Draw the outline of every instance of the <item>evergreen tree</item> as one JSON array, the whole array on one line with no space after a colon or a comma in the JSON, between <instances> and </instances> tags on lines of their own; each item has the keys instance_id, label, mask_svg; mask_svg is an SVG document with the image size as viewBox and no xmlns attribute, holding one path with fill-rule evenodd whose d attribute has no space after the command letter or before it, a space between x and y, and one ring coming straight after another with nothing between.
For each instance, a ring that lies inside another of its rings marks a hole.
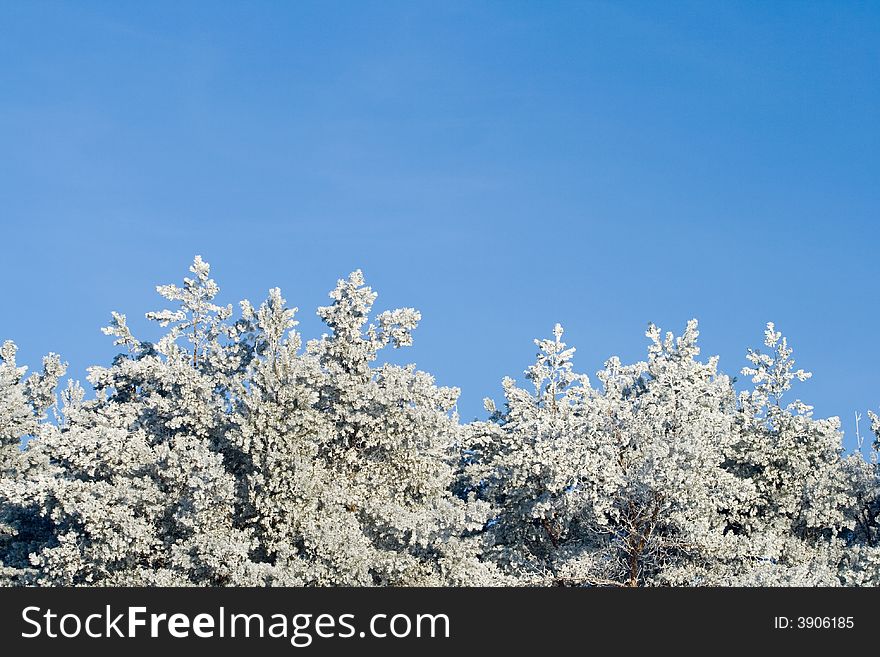
<instances>
[{"instance_id":1,"label":"evergreen tree","mask_svg":"<svg viewBox=\"0 0 880 657\"><path fill-rule=\"evenodd\" d=\"M51 539L51 528L34 504L16 505L8 492L12 486L27 479L39 479L46 465L42 460L22 451L23 443L36 438L43 429L47 411L55 404L54 392L60 377L64 375L66 367L56 354L50 354L43 359L43 371L24 378L27 368L17 366L16 359L17 348L13 342L7 340L0 349L0 584L29 584L37 574L27 559L34 546Z\"/></svg>"}]
</instances>

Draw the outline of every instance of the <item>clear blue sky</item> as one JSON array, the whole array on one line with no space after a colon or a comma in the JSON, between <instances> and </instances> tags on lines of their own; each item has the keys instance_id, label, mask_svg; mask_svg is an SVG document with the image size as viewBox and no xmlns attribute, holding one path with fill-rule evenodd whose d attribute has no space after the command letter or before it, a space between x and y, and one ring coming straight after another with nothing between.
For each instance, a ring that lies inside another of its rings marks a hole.
<instances>
[{"instance_id":1,"label":"clear blue sky","mask_svg":"<svg viewBox=\"0 0 880 657\"><path fill-rule=\"evenodd\" d=\"M607 357L642 358L648 321L679 332L689 317L700 318L704 356L720 354L722 369L735 374L745 363L746 346L760 346L764 323L772 319L789 337L800 365L815 373L795 391L821 415L841 415L850 446L854 412L879 407L878 199L880 184L880 4L851 2L595 3L533 2L153 2L57 3L0 2L0 211L4 265L0 337L18 341L21 361L36 367L45 351L59 351L79 378L90 363L108 363L115 350L99 330L114 309L128 314L137 333L150 337L142 313L162 307L153 285L178 281L196 252L212 263L224 302L260 301L275 284L298 307L307 337L321 333L314 311L338 278L359 267L379 294L378 309L411 304L424 313L413 349L399 355L463 390L463 418L483 417L481 398L499 395L502 375L519 377L535 355L531 340L563 323L579 369L593 375Z\"/></svg>"}]
</instances>

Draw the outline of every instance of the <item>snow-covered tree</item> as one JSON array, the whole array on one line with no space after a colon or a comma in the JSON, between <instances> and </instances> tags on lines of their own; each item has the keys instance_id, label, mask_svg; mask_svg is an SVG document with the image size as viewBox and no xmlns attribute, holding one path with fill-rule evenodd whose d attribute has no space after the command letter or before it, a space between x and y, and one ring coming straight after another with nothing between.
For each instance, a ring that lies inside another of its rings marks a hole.
<instances>
[{"instance_id":1,"label":"snow-covered tree","mask_svg":"<svg viewBox=\"0 0 880 657\"><path fill-rule=\"evenodd\" d=\"M848 479L848 488L853 502L847 511L851 522L852 531L847 535L848 543L846 553L840 564L840 575L845 584L859 586L880 586L880 460L877 455L880 451L880 417L869 411L871 426L875 439L870 448L869 458L865 458L861 451L861 440L859 444L859 451L850 455L844 460L843 467Z\"/></svg>"},{"instance_id":2,"label":"snow-covered tree","mask_svg":"<svg viewBox=\"0 0 880 657\"><path fill-rule=\"evenodd\" d=\"M755 494L746 513L741 514L736 529L751 539L752 560L744 562L738 570L748 583L750 563L760 570L771 568L781 584L838 584L836 572L842 549L841 533L851 525L846 510L852 506L852 493L848 485L842 458L842 436L838 418L814 419L811 407L797 399L785 405L782 400L795 380L806 381L812 374L796 368L788 342L771 322L767 324L764 343L767 351L749 350L747 357L752 366L743 369L743 374L751 377L754 388L740 394L739 437L730 465L731 471L754 482ZM762 575L760 583L769 582Z\"/></svg>"},{"instance_id":3,"label":"snow-covered tree","mask_svg":"<svg viewBox=\"0 0 880 657\"><path fill-rule=\"evenodd\" d=\"M370 312L377 295L365 284L361 271L355 271L329 294L334 303L318 309L318 314L332 331L307 345L307 356L316 360L321 376L309 379L315 409L321 414L323 434L317 442L318 460L330 475L334 500L347 511L342 531L333 536L332 550L348 557L345 583L419 585L491 583L494 568L477 560L479 537L468 536L481 528L486 518L485 505L456 497L451 492L461 441L461 428L454 410L459 390L436 386L433 377L413 367L387 364L371 367L382 348L409 346L421 314L412 308L384 311L370 323Z\"/></svg>"},{"instance_id":4,"label":"snow-covered tree","mask_svg":"<svg viewBox=\"0 0 880 657\"><path fill-rule=\"evenodd\" d=\"M738 505L752 493L749 485L723 469L733 442L733 396L729 378L716 372L717 359L699 363L696 322L690 322L684 334L677 339L651 325L647 334L651 341L648 361L624 367L616 357L609 360L599 375L601 390L591 389L586 378L571 371L572 350L561 343L562 327L556 326L553 340L536 340L540 350L536 364L525 372L536 388L531 392L517 388L511 379L505 380L506 412L495 414L496 425L476 424L474 486L499 509L490 527L501 561L528 581L621 586L668 583L703 583L708 565L735 557L740 541L725 532L732 505Z\"/></svg>"},{"instance_id":5,"label":"snow-covered tree","mask_svg":"<svg viewBox=\"0 0 880 657\"><path fill-rule=\"evenodd\" d=\"M493 504L494 513L486 529L492 543L488 553L508 572L527 584L549 584L562 579L564 552L592 548L589 532L585 535L579 524L584 504L584 483L605 459L601 453L593 453L589 439L592 391L587 377L574 372L572 358L575 350L562 342L563 328L556 324L553 339L534 340L538 350L536 362L525 371L526 378L533 384L531 389L518 388L513 378L504 378L505 411L498 410L491 399L485 400L486 409L492 414L489 422L474 422L469 428L471 436L464 458L466 480L462 488Z\"/></svg>"},{"instance_id":6,"label":"snow-covered tree","mask_svg":"<svg viewBox=\"0 0 880 657\"><path fill-rule=\"evenodd\" d=\"M241 301L241 318L232 322L232 308L214 303L219 290L206 263L197 256L183 285L161 285L156 290L179 307L146 314L168 331L155 345L135 339L123 314L115 313L105 332L125 349L109 367L91 367L89 379L98 395L87 402L80 387L68 387L58 424L43 424L26 457L46 467L7 481L3 493L14 509L34 509L51 529L47 540L28 551L39 584L169 584L173 585L348 584L450 584L494 581L494 565L478 561L486 505L457 498L451 490L461 429L454 411L457 389L435 387L432 377L409 366L370 366L383 346L407 346L419 315L412 308L383 313L367 326L374 295L357 271L330 293L334 303L318 311L333 332L303 349L293 316L276 288L258 310ZM11 432L32 432L34 406L21 403L3 425ZM29 381L27 394L40 399L42 378ZM14 419L20 416L28 427L17 430Z\"/></svg>"},{"instance_id":7,"label":"snow-covered tree","mask_svg":"<svg viewBox=\"0 0 880 657\"><path fill-rule=\"evenodd\" d=\"M227 391L232 377L241 366L235 359L238 333L224 322L232 312L211 303L218 290L205 263L197 256L183 288L162 285L157 289L167 300L180 302L179 310L148 313L147 317L171 328L157 345L138 341L131 335L125 316L114 312L112 324L104 330L126 349L109 368L92 367L89 378L99 395L87 403L79 390L69 387L61 423L44 426L39 439L32 442L28 454L49 464L42 472L15 482L9 497L20 506L36 506L53 527L53 539L30 554L30 561L39 570L39 583L72 585L187 584L246 584L254 582L249 556L252 540L247 532L235 527L236 482L222 454L229 426ZM185 334L190 342L189 350L176 343ZM221 334L229 344L220 344Z\"/></svg>"},{"instance_id":8,"label":"snow-covered tree","mask_svg":"<svg viewBox=\"0 0 880 657\"><path fill-rule=\"evenodd\" d=\"M645 584L699 585L709 583L710 573L721 565L739 560L744 542L729 530L730 520L753 494L751 482L735 476L726 469L736 436L733 425L734 398L731 379L718 371L718 357L699 362L698 330L696 320L691 320L680 338L666 332L665 336L652 324L646 334L650 341L647 362L625 367L612 358L600 374L604 390L602 409L604 441L613 445L611 463L617 482L613 505L604 517L608 547L618 556L614 576L630 585Z\"/></svg>"},{"instance_id":9,"label":"snow-covered tree","mask_svg":"<svg viewBox=\"0 0 880 657\"><path fill-rule=\"evenodd\" d=\"M19 506L11 502L8 492L12 485L27 478L38 477L45 463L22 452L23 442L39 435L47 411L55 404L55 391L59 378L64 375L66 367L56 354L50 354L43 359L43 371L24 378L27 368L17 366L16 359L17 348L13 342L7 341L0 348L0 583L27 583L34 575L27 558L33 546L46 539L51 530L33 505Z\"/></svg>"}]
</instances>

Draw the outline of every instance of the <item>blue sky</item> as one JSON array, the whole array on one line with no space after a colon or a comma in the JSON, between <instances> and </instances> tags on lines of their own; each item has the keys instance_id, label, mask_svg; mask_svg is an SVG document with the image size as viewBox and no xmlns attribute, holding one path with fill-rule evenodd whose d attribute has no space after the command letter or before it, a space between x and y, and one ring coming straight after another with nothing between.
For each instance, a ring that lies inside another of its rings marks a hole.
<instances>
[{"instance_id":1,"label":"blue sky","mask_svg":"<svg viewBox=\"0 0 880 657\"><path fill-rule=\"evenodd\" d=\"M878 408L878 197L880 193L880 4L830 2L618 3L554 2L154 2L0 2L0 217L5 265L0 338L18 342L21 361L36 367L45 351L59 351L79 378L89 364L110 362L114 347L99 331L113 309L127 314L139 335L151 337L142 313L162 307L153 286L179 280L196 252L211 263L224 301L259 300L276 284L297 307L307 338L322 331L314 313L338 278L359 267L379 294L377 309L414 305L424 314L413 348L397 356L435 374L440 384L461 386L463 418L483 417L481 398L499 395L503 375L519 377L534 355L532 339L563 323L579 369L592 375L609 355L642 359L648 321L679 332L689 317L700 318L703 355L720 354L722 369L734 375L745 363L746 346L760 346L764 324L772 319L789 338L799 364L815 374L795 391L821 415L840 415L852 446L853 412Z\"/></svg>"}]
</instances>

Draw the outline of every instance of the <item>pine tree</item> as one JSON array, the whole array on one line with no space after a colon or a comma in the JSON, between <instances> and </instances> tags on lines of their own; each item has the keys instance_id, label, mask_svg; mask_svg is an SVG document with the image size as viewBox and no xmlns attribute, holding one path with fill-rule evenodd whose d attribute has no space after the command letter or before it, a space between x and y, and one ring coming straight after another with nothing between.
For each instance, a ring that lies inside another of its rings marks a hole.
<instances>
[{"instance_id":1,"label":"pine tree","mask_svg":"<svg viewBox=\"0 0 880 657\"><path fill-rule=\"evenodd\" d=\"M716 372L717 358L705 363L696 362L697 322L690 322L682 338L663 337L654 325L646 333L651 340L648 361L625 366L613 357L599 374L602 390L592 389L586 377L572 373L572 351L561 341L562 329L557 325L553 340L537 340L538 359L525 373L535 386L534 393L517 388L511 379L505 380L506 412L495 414L495 425L475 424L478 465L472 468L474 486L499 509L490 527L501 562L528 581L540 583L634 586L645 584L705 582L705 569L716 562L734 558L739 541L726 535L728 504L750 496L749 485L723 469L733 438L733 396L729 378Z\"/></svg>"},{"instance_id":2,"label":"pine tree","mask_svg":"<svg viewBox=\"0 0 880 657\"><path fill-rule=\"evenodd\" d=\"M730 466L731 471L754 482L756 493L746 513L742 513L738 529L751 538L751 558L739 568L741 581L747 584L833 585L838 583L837 564L841 557L842 543L839 536L850 524L845 512L853 503L843 470L841 435L838 418L814 419L812 408L798 399L783 405L783 400L795 380L806 381L812 374L796 367L787 341L771 322L767 324L764 343L768 351L749 350L747 357L751 365L741 372L752 379L754 389L740 393L739 438Z\"/></svg>"},{"instance_id":3,"label":"pine tree","mask_svg":"<svg viewBox=\"0 0 880 657\"><path fill-rule=\"evenodd\" d=\"M24 443L39 436L44 426L47 411L55 405L55 391L59 378L65 374L66 366L55 353L43 358L43 372L24 378L27 368L17 366L16 359L17 348L13 342L7 340L0 349L0 583L13 584L31 583L36 574L28 560L28 556L33 548L51 537L51 528L34 505L19 505L14 502L13 487L26 478L39 478L46 465L44 461L23 451Z\"/></svg>"},{"instance_id":4,"label":"pine tree","mask_svg":"<svg viewBox=\"0 0 880 657\"><path fill-rule=\"evenodd\" d=\"M351 552L349 570L358 584L427 585L492 582L492 568L477 561L478 540L467 535L480 529L485 521L485 505L457 498L451 492L461 440L461 428L454 410L459 390L436 386L432 376L413 367L387 364L371 367L383 347L408 347L421 315L411 307L380 313L372 324L369 316L377 295L365 284L361 271L355 271L329 294L334 303L318 309L318 314L332 331L307 345L308 356L317 360L321 375L312 391L316 397L315 406L324 420L325 433L318 445L319 460L331 475L335 496L347 511L346 532L329 543ZM356 542L348 543L348 532L359 529Z\"/></svg>"}]
</instances>

